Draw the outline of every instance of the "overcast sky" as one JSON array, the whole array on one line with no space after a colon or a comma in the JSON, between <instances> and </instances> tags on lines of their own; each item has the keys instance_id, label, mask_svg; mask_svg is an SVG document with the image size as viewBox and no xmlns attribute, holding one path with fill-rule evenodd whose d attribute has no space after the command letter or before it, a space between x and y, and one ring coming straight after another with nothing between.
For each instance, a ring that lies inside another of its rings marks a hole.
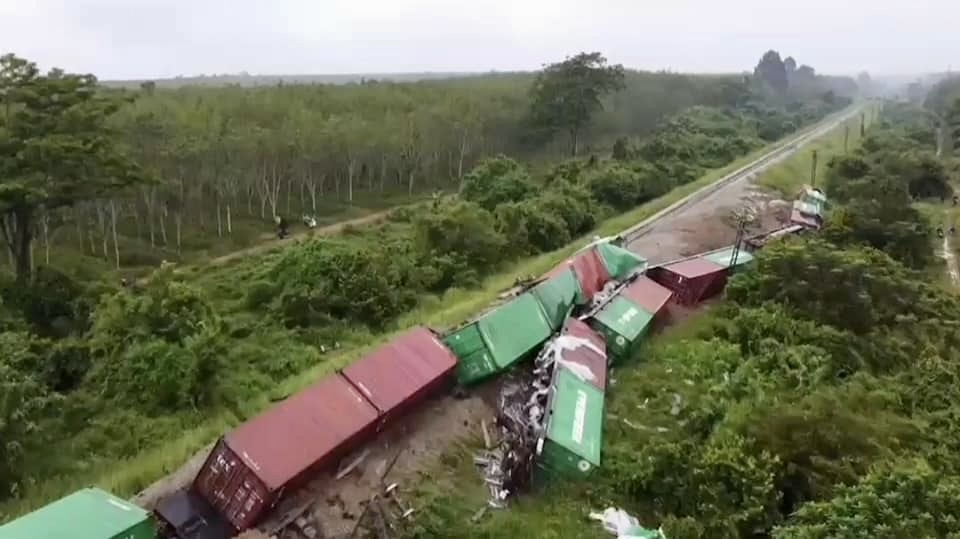
<instances>
[{"instance_id":1,"label":"overcast sky","mask_svg":"<svg viewBox=\"0 0 960 539\"><path fill-rule=\"evenodd\" d=\"M750 70L764 50L773 48L825 73L854 73L865 68L872 73L903 74L945 70L951 62L960 62L960 0L806 0L802 2L779 2L772 0L179 0L0 0L0 52L14 52L47 67L58 66L70 71L95 73L102 79L156 78L205 73L306 74L448 71L527 70L582 50L602 52L613 62L640 69L709 72Z\"/></svg>"}]
</instances>

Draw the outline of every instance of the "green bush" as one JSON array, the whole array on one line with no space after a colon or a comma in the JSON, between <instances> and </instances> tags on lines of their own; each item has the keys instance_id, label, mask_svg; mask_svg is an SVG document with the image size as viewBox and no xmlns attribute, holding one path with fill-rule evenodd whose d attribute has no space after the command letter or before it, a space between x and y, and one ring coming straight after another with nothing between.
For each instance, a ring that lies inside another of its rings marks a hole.
<instances>
[{"instance_id":1,"label":"green bush","mask_svg":"<svg viewBox=\"0 0 960 539\"><path fill-rule=\"evenodd\" d=\"M498 205L509 202L518 202L535 194L536 189L525 169L518 163L512 159L500 155L500 157L485 159L466 175L463 181L461 196L466 200L474 202L492 212Z\"/></svg>"},{"instance_id":2,"label":"green bush","mask_svg":"<svg viewBox=\"0 0 960 539\"><path fill-rule=\"evenodd\" d=\"M511 239L511 247L524 254L551 251L567 244L571 241L571 236L566 223L562 217L552 212L541 200L533 199L521 202L503 203L497 209L497 227L500 232Z\"/></svg>"},{"instance_id":3,"label":"green bush","mask_svg":"<svg viewBox=\"0 0 960 539\"><path fill-rule=\"evenodd\" d=\"M245 304L248 309L255 310L267 305L273 301L277 296L278 288L274 283L264 280L260 280L251 284L246 293L245 300Z\"/></svg>"}]
</instances>

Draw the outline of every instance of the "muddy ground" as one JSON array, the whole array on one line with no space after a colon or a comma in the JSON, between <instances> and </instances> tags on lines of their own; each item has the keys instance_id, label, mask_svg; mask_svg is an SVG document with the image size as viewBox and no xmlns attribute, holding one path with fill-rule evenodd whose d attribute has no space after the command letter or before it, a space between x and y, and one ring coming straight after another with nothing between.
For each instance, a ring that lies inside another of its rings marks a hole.
<instances>
[{"instance_id":1,"label":"muddy ground","mask_svg":"<svg viewBox=\"0 0 960 539\"><path fill-rule=\"evenodd\" d=\"M791 207L790 202L774 198L747 180L728 185L677 213L663 218L645 233L631 240L627 245L630 250L645 257L653 265L732 245L736 239L737 215L747 207L756 218L747 226L746 235L751 235L774 230L783 226L788 221Z\"/></svg>"}]
</instances>

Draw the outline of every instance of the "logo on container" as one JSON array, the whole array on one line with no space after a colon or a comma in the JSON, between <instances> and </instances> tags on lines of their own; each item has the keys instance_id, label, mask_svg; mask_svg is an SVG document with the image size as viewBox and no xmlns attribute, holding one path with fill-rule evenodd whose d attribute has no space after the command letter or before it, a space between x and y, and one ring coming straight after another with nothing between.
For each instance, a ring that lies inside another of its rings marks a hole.
<instances>
[{"instance_id":1,"label":"logo on container","mask_svg":"<svg viewBox=\"0 0 960 539\"><path fill-rule=\"evenodd\" d=\"M585 416L587 405L587 394L582 390L577 390L577 396L572 433L571 432L571 437L575 443L582 443L585 424Z\"/></svg>"}]
</instances>

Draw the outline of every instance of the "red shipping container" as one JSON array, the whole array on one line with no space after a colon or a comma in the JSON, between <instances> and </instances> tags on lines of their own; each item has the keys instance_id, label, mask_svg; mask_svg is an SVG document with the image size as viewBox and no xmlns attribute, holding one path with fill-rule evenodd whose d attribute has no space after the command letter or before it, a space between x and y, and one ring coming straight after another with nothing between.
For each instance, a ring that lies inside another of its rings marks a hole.
<instances>
[{"instance_id":1,"label":"red shipping container","mask_svg":"<svg viewBox=\"0 0 960 539\"><path fill-rule=\"evenodd\" d=\"M541 279L554 277L566 268L572 267L576 276L584 301L589 302L597 292L601 290L611 277L596 248L592 247L563 262L544 275Z\"/></svg>"},{"instance_id":2,"label":"red shipping container","mask_svg":"<svg viewBox=\"0 0 960 539\"><path fill-rule=\"evenodd\" d=\"M429 396L452 379L452 374L457 365L457 358L428 328L418 327L403 334L345 368L341 373L380 411L382 424L402 414Z\"/></svg>"},{"instance_id":3,"label":"red shipping container","mask_svg":"<svg viewBox=\"0 0 960 539\"><path fill-rule=\"evenodd\" d=\"M605 391L607 372L607 361L605 341L603 337L585 323L575 318L567 318L561 336L568 336L584 340L589 344L560 339L554 340L554 345L560 347L560 359L564 362L580 365L589 370L592 375L586 381ZM578 370L566 365L568 369L577 374Z\"/></svg>"},{"instance_id":4,"label":"red shipping container","mask_svg":"<svg viewBox=\"0 0 960 539\"><path fill-rule=\"evenodd\" d=\"M726 283L727 275L727 270L723 266L698 257L651 269L648 274L653 280L674 292L673 300L682 305L692 305L709 298L723 290Z\"/></svg>"},{"instance_id":5,"label":"red shipping container","mask_svg":"<svg viewBox=\"0 0 960 539\"><path fill-rule=\"evenodd\" d=\"M629 299L651 314L657 317L664 307L669 301L674 293L671 290L662 286L655 281L645 276L640 276L619 293Z\"/></svg>"},{"instance_id":6,"label":"red shipping container","mask_svg":"<svg viewBox=\"0 0 960 539\"><path fill-rule=\"evenodd\" d=\"M291 397L235 429L218 442L194 481L194 488L231 524L240 532L257 524L280 499L285 492L303 485L315 475L361 443L376 430L379 413L342 375L337 372Z\"/></svg>"}]
</instances>

